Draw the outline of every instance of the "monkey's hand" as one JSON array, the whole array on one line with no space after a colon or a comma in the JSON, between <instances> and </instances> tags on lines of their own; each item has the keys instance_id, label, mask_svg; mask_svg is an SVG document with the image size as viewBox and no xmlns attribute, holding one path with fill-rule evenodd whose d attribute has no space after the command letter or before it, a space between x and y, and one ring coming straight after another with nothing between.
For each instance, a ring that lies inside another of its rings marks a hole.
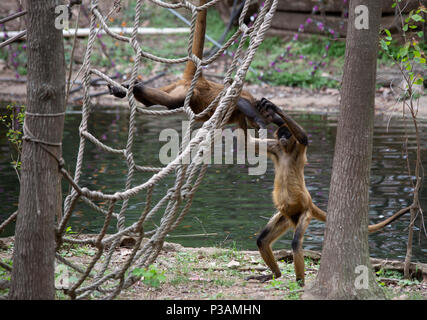
<instances>
[{"instance_id":1,"label":"monkey's hand","mask_svg":"<svg viewBox=\"0 0 427 320\"><path fill-rule=\"evenodd\" d=\"M272 122L276 113L276 107L273 103L268 100L264 98L263 98L259 101L258 101L256 105L257 109L259 112L265 119L267 121L270 123Z\"/></svg>"},{"instance_id":2,"label":"monkey's hand","mask_svg":"<svg viewBox=\"0 0 427 320\"><path fill-rule=\"evenodd\" d=\"M122 88L113 86L109 84L108 85L108 86L110 93L116 97L120 98L124 98L126 97L126 93ZM130 85L130 81L126 81L121 84L121 85L127 89L128 89ZM142 83L138 81L136 81L134 87L134 88ZM135 91L134 92L135 94Z\"/></svg>"},{"instance_id":3,"label":"monkey's hand","mask_svg":"<svg viewBox=\"0 0 427 320\"><path fill-rule=\"evenodd\" d=\"M253 280L251 279L257 280L261 282L265 282L273 279L274 277L274 275L273 274L269 274L267 275L251 276L250 276L244 279L247 280L247 281L249 280Z\"/></svg>"},{"instance_id":4,"label":"monkey's hand","mask_svg":"<svg viewBox=\"0 0 427 320\"><path fill-rule=\"evenodd\" d=\"M113 95L118 98L124 98L126 97L126 93L122 88L110 85L109 83L108 85L109 91L111 95ZM127 88L129 87L129 84L124 83L121 85Z\"/></svg>"}]
</instances>

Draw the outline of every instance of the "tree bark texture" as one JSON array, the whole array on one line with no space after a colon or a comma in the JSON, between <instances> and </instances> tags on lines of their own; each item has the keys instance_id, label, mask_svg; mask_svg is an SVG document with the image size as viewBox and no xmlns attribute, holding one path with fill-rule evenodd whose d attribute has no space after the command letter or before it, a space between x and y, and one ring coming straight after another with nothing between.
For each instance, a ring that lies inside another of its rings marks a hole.
<instances>
[{"instance_id":1,"label":"tree bark texture","mask_svg":"<svg viewBox=\"0 0 427 320\"><path fill-rule=\"evenodd\" d=\"M26 19L28 33L27 38L28 71L27 94L27 107L25 121L24 139L22 153L21 180L17 220L16 225L11 289L9 295L9 299L55 299L54 279L55 235L55 216L61 211L61 192L60 177L57 160L44 149L48 149L60 159L61 153L61 146L56 144L61 143L63 131L65 104L64 100L65 92L65 69L64 52L62 30L55 29L55 7L59 2L52 0L26 0L25 4L28 11Z\"/></svg>"},{"instance_id":2,"label":"tree bark texture","mask_svg":"<svg viewBox=\"0 0 427 320\"><path fill-rule=\"evenodd\" d=\"M368 233L369 187L372 152L372 145L374 114L375 85L380 21L381 13L381 5L380 1L354 0L350 2L349 23L347 34L344 73L341 91L341 101L329 197L328 210L320 269L315 282L307 291L306 298L335 299L363 299L384 298L382 291L377 285L369 258ZM357 29L355 19L360 15L355 13L356 7L361 5L367 6L369 15L369 24L368 29ZM360 289L355 284L360 273L356 272L356 266L364 266L368 271L368 277L367 288Z\"/></svg>"}]
</instances>

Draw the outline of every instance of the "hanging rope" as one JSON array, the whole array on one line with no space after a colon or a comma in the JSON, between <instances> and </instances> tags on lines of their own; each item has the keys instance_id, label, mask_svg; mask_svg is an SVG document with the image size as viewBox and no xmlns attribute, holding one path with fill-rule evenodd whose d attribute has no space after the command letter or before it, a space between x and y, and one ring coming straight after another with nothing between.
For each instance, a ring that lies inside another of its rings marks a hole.
<instances>
[{"instance_id":1,"label":"hanging rope","mask_svg":"<svg viewBox=\"0 0 427 320\"><path fill-rule=\"evenodd\" d=\"M189 210L195 193L202 182L208 167L202 163L203 151L210 147L213 139L209 139L215 129L223 127L235 108L235 101L240 95L246 74L258 47L262 42L269 27L279 0L266 0L252 27L245 26L244 19L251 1L246 1L241 11L238 30L211 58L201 59L192 54L192 48L197 16L200 11L211 7L220 0L213 0L202 6L197 6L186 0L172 4L157 0L148 0L161 7L173 9L184 8L191 12L191 25L186 56L175 59L168 59L143 51L137 37L142 8L142 0L136 2L133 31L130 37L120 35L112 31L108 25L108 18L120 5L120 1L115 1L113 9L104 18L98 8L98 0L92 0L90 6L91 19L89 37L82 69L83 75L83 96L82 119L79 127L80 139L75 171L72 178L60 164L61 171L72 186L72 190L64 202L64 214L56 232L58 250L63 243L94 245L96 252L87 266L77 265L66 258L57 255L58 260L73 269L80 275L75 283L69 288L63 291L73 299L83 299L95 291L106 299L111 299L140 279L131 273L136 268L144 268L154 262L160 252L166 235L178 226ZM175 110L159 111L138 107L133 94L133 88L142 58L168 64L185 63L190 60L196 65L196 72L186 96L183 107ZM178 157L164 167L157 168L144 164L136 164L133 151L136 125L136 114L163 116L172 115L182 111L187 116L190 125L183 134L183 141L190 141L186 146L182 145ZM96 75L112 85L119 87L126 92L129 106L129 120L127 140L123 148L110 146L102 142L94 135L89 132L88 125L90 118L91 101L89 93L92 75ZM88 144L98 147L103 152L121 155L126 162L127 172L124 189L111 194L81 186L81 179L85 151ZM91 58L97 34L102 29L108 35L117 40L130 44L134 51L134 59L130 79L130 87L126 89L109 77L93 67ZM224 88L208 108L200 114L194 114L189 105L197 80L201 76L202 67L210 64L221 56L240 36L240 42L224 80ZM85 239L75 239L66 235L65 230L77 202L82 202L100 214L104 220L103 226L96 237ZM136 238L136 242L127 258L118 266L113 261L113 254L120 243L121 237L130 235ZM129 199L145 194L145 205L136 222L126 227L126 214L129 204ZM157 203L153 204L152 193L160 182L175 173L175 183ZM192 128L196 120L211 112L216 105L215 113L205 122L194 138L190 139ZM160 212L164 208L160 223L154 230L144 231L144 222ZM141 184L134 185L134 171L150 172L154 174ZM182 160L190 157L192 152L196 151L196 157L187 165ZM117 232L107 235L107 231L115 221ZM107 201L106 209L96 204L98 200ZM141 246L143 236L151 238ZM243 44L249 42L248 48L244 50Z\"/></svg>"}]
</instances>

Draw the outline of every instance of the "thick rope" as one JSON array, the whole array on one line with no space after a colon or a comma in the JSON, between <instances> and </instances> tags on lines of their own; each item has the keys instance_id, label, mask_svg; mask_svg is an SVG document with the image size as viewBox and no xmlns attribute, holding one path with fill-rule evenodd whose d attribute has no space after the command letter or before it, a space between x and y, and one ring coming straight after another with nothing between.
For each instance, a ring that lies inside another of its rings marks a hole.
<instances>
[{"instance_id":1,"label":"thick rope","mask_svg":"<svg viewBox=\"0 0 427 320\"><path fill-rule=\"evenodd\" d=\"M81 121L79 129L80 141L73 179L61 164L61 171L72 186L72 190L64 202L64 215L57 228L58 248L64 243L95 246L96 252L87 266L81 266L71 262L66 258L57 256L60 261L76 271L79 275L77 281L65 292L73 299L87 298L94 290L111 300L138 280L131 272L137 268L144 268L154 262L160 252L166 235L176 228L191 208L192 201L207 171L207 166L201 161L205 151L211 148L214 130L223 127L227 122L235 108L235 103L242 90L246 74L257 49L263 40L268 29L279 0L266 0L253 25L249 27L244 24L244 19L249 7L250 1L246 1L239 19L239 28L223 46L209 59L199 59L192 52L196 21L199 12L210 7L221 0L213 0L202 6L197 6L186 0L171 4L158 0L148 0L161 7L174 9L183 8L188 10L192 16L186 56L178 59L168 59L143 51L137 37L142 8L142 0L137 0L133 30L129 38L113 32L108 25L108 18L120 4L119 0L115 1L113 8L104 18L98 8L98 0L91 0L90 10L91 14L90 32L82 69L84 94ZM148 59L167 64L185 63L190 60L196 65L196 71L185 99L183 107L175 110L151 110L138 106L133 93L133 88L142 59ZM183 135L183 140L178 157L164 167L157 168L135 163L133 154L136 125L136 114L162 116L174 114L184 112L190 123ZM95 75L126 92L129 108L129 123L126 144L122 147L114 148L102 142L89 132L88 125L90 118L91 102L89 92L91 75ZM126 181L123 190L110 194L80 186L86 144L91 144L104 152L121 155L126 161L127 167ZM134 62L132 67L129 89L125 88L100 71L92 67L91 58L97 34L101 29L114 39L130 44L134 51ZM240 37L240 42L238 48L224 79L224 89L202 113L195 115L190 106L190 101L203 67L215 61ZM87 239L74 239L64 235L75 206L80 201L102 215L104 223L98 235ZM133 235L137 240L126 260L117 267L112 265L113 256L122 238L127 235ZM147 193L145 204L137 221L126 227L126 214L130 199L143 192ZM162 198L153 205L152 196L154 190L161 181L173 173L176 177L173 185ZM154 230L144 231L144 222L161 213L160 223ZM206 116L210 116L209 120L205 122L194 138L190 139L195 121ZM134 185L134 177L135 171L154 173L144 182ZM116 221L116 233L107 235L107 229ZM97 200L107 201L108 209L96 204ZM197 156L187 164L183 160L189 159L194 150ZM118 212L113 212L119 200L122 203ZM142 238L150 236L149 241L142 245ZM28 139L35 141L34 137L26 130ZM244 44L249 41L248 49L244 49ZM50 143L45 141L36 141L45 144ZM55 114L42 116L60 116ZM30 114L35 117L40 115Z\"/></svg>"}]
</instances>

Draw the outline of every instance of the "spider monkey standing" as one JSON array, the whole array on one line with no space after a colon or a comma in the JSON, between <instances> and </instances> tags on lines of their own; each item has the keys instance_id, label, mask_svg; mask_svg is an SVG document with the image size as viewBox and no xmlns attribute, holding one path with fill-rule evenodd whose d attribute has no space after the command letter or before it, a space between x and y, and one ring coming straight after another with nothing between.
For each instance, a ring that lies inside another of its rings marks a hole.
<instances>
[{"instance_id":1,"label":"spider monkey standing","mask_svg":"<svg viewBox=\"0 0 427 320\"><path fill-rule=\"evenodd\" d=\"M246 279L254 279L265 281L280 277L281 273L270 246L291 227L295 230L292 242L293 258L296 278L303 286L304 282L304 256L302 246L304 234L312 218L326 222L326 213L314 204L306 187L304 177L304 167L307 161L306 154L308 143L307 135L302 127L278 107L264 98L259 102L259 111L266 120L271 119L271 115L278 114L285 123L275 131L275 139L263 139L267 146L267 154L273 160L275 168L273 199L275 206L278 211L269 221L257 238L257 245L262 258L273 273L268 275L251 276ZM370 232L377 231L409 211L408 207L381 222L367 227ZM254 138L249 135L248 142L254 144L257 151L261 139Z\"/></svg>"},{"instance_id":2,"label":"spider monkey standing","mask_svg":"<svg viewBox=\"0 0 427 320\"><path fill-rule=\"evenodd\" d=\"M154 105L161 105L165 106L169 109L175 109L183 106L186 95L197 68L192 61L188 59L182 79L163 87L157 89L146 86L141 82L137 82L134 87L133 92L136 99L148 107ZM257 128L266 128L266 121L260 114L257 107L260 101L256 100L248 91L243 90L237 101L236 108L229 120L228 123L238 123L240 127L246 131L247 125L246 118L252 127ZM205 110L223 89L224 85L207 80L201 74L198 79L190 102L190 106L193 112L197 114ZM197 17L192 52L194 55L201 59L203 58L203 52L206 28L207 9L199 12ZM109 85L110 93L119 98L123 98L127 95L121 88L113 87ZM271 121L280 127L284 121L276 114L273 113ZM216 106L206 117L199 119L201 121L207 121L215 111ZM199 5L207 4L207 0L199 0ZM128 87L129 84L124 83L123 86Z\"/></svg>"}]
</instances>

